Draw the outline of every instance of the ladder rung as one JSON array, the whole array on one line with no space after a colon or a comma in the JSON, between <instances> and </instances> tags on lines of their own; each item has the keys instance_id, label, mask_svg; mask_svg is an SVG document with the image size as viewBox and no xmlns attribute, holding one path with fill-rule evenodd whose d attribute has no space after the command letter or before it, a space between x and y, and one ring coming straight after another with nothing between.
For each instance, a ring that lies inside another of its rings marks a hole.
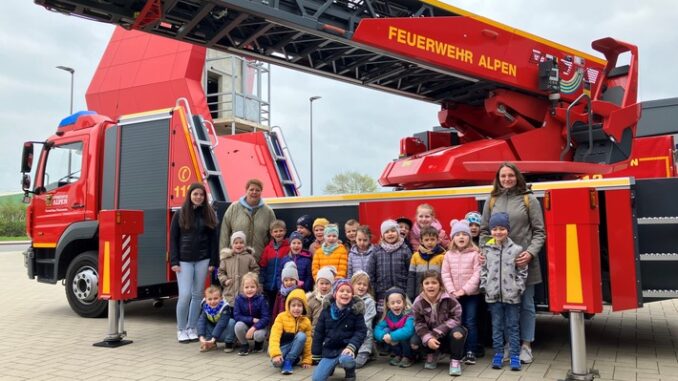
<instances>
[{"instance_id":1,"label":"ladder rung","mask_svg":"<svg viewBox=\"0 0 678 381\"><path fill-rule=\"evenodd\" d=\"M673 224L678 224L678 217L667 216L665 217L646 217L638 218L636 222L640 225L650 225Z\"/></svg>"},{"instance_id":2,"label":"ladder rung","mask_svg":"<svg viewBox=\"0 0 678 381\"><path fill-rule=\"evenodd\" d=\"M653 298L651 297L660 298L674 298L678 297L678 290L643 290L642 293L643 297L648 297Z\"/></svg>"},{"instance_id":3,"label":"ladder rung","mask_svg":"<svg viewBox=\"0 0 678 381\"><path fill-rule=\"evenodd\" d=\"M207 176L219 176L222 174L220 173L222 172L218 171L207 170L206 173Z\"/></svg>"},{"instance_id":4,"label":"ladder rung","mask_svg":"<svg viewBox=\"0 0 678 381\"><path fill-rule=\"evenodd\" d=\"M295 184L294 181L290 180L282 180L282 183L286 185L293 185Z\"/></svg>"},{"instance_id":5,"label":"ladder rung","mask_svg":"<svg viewBox=\"0 0 678 381\"><path fill-rule=\"evenodd\" d=\"M641 253L640 256L641 261L678 261L678 253Z\"/></svg>"}]
</instances>

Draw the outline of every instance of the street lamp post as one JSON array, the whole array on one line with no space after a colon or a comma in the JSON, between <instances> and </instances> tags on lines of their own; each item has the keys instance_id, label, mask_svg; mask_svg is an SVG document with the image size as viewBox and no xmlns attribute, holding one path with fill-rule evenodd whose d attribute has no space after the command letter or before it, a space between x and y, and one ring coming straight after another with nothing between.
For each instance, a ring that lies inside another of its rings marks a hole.
<instances>
[{"instance_id":1,"label":"street lamp post","mask_svg":"<svg viewBox=\"0 0 678 381\"><path fill-rule=\"evenodd\" d=\"M313 101L321 99L321 96L313 96L309 98L310 110L310 194L312 195L314 194L313 169Z\"/></svg>"},{"instance_id":2,"label":"street lamp post","mask_svg":"<svg viewBox=\"0 0 678 381\"><path fill-rule=\"evenodd\" d=\"M74 69L70 67L62 66L58 66L55 68L69 72L71 75L70 96L70 113L72 116L73 112L73 108L74 90Z\"/></svg>"}]
</instances>

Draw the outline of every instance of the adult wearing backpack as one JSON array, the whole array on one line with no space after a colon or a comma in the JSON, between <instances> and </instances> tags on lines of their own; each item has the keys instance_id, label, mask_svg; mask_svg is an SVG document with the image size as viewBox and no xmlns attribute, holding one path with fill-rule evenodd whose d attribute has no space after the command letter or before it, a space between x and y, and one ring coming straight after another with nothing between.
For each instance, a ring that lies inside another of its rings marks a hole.
<instances>
[{"instance_id":1,"label":"adult wearing backpack","mask_svg":"<svg viewBox=\"0 0 678 381\"><path fill-rule=\"evenodd\" d=\"M490 236L488 225L490 217L493 213L502 212L508 213L510 225L509 238L526 249L516 259L516 266L528 266L528 276L526 282L526 289L522 297L522 304L520 322L520 327L522 344L520 358L522 363L531 363L533 359L531 349L531 344L534 340L536 319L536 312L534 300L535 285L542 282L542 278L539 260L539 255L545 240L544 222L541 205L527 185L524 176L514 164L507 162L501 164L496 174L493 184L493 189L488 200L484 206L481 223L481 246Z\"/></svg>"}]
</instances>

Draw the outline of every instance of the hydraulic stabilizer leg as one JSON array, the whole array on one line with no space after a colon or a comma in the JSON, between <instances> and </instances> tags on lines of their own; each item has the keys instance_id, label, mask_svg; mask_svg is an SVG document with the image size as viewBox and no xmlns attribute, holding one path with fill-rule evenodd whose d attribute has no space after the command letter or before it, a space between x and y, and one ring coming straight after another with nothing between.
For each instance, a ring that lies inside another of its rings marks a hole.
<instances>
[{"instance_id":1,"label":"hydraulic stabilizer leg","mask_svg":"<svg viewBox=\"0 0 678 381\"><path fill-rule=\"evenodd\" d=\"M597 370L587 368L587 362L586 343L585 330L584 313L580 311L569 311L571 351L571 369L568 373L566 381L589 381L595 378L600 376Z\"/></svg>"},{"instance_id":2,"label":"hydraulic stabilizer leg","mask_svg":"<svg viewBox=\"0 0 678 381\"><path fill-rule=\"evenodd\" d=\"M108 333L103 341L93 344L94 346L114 348L117 347L132 343L132 340L123 340L127 333L124 329L124 301L108 300Z\"/></svg>"}]
</instances>

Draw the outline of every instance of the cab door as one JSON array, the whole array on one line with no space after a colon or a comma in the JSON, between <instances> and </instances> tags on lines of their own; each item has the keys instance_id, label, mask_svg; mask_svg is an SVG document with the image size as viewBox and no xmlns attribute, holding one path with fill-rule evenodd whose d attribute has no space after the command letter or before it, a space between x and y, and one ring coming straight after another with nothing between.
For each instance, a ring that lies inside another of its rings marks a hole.
<instances>
[{"instance_id":1,"label":"cab door","mask_svg":"<svg viewBox=\"0 0 678 381\"><path fill-rule=\"evenodd\" d=\"M87 152L88 144L88 135L79 135L60 140L53 145L47 145L43 148L39 171L36 176L35 194L33 198L34 222L33 234L34 247L54 248L64 230L72 223L84 220L86 207L87 181L87 165L84 158L83 152Z\"/></svg>"}]
</instances>

